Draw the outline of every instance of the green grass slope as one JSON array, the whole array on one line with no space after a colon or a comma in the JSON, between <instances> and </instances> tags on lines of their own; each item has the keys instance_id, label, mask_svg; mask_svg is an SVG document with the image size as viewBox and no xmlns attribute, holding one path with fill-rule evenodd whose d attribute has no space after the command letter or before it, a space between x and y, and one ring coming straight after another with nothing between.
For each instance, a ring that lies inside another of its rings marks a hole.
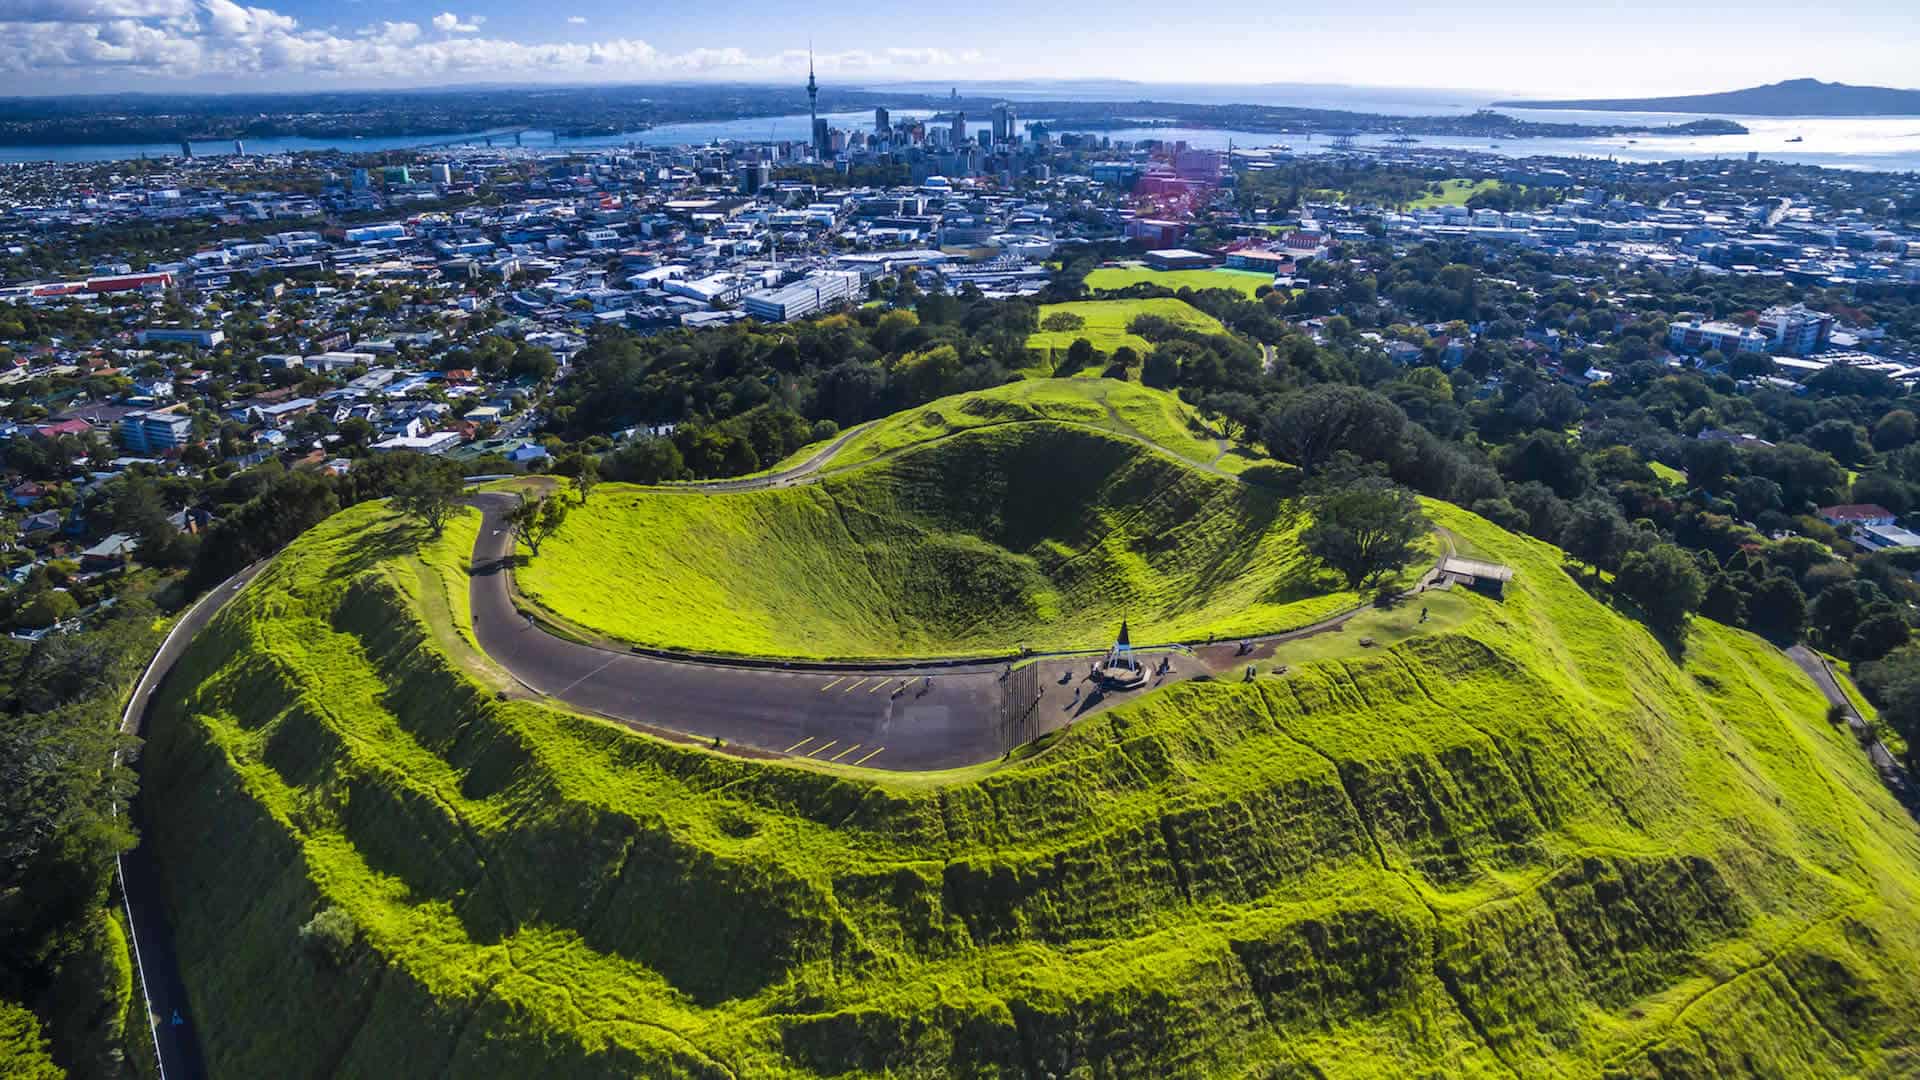
<instances>
[{"instance_id":1,"label":"green grass slope","mask_svg":"<svg viewBox=\"0 0 1920 1080\"><path fill-rule=\"evenodd\" d=\"M459 568L476 526L471 514L422 550L378 505L343 512L298 541L195 642L160 699L145 769L155 844L214 1076L1253 1076L1898 1077L1920 1072L1920 837L1796 670L1757 638L1703 623L1680 664L1640 627L1587 597L1550 549L1455 511L1435 511L1475 551L1519 568L1505 604L1466 595L1472 614L1445 631L1246 683L1182 683L1077 725L1044 752L964 783L914 784L851 771L735 760L489 692L449 657L468 641ZM337 967L301 947L299 928L327 906L346 912L359 931Z\"/></svg>"},{"instance_id":2,"label":"green grass slope","mask_svg":"<svg viewBox=\"0 0 1920 1080\"><path fill-rule=\"evenodd\" d=\"M852 436L824 467L829 472L844 470L967 430L1037 420L1049 420L1075 424L1149 442L1177 456L1203 465L1221 456L1218 442L1196 433L1197 413L1172 393L1114 379L1071 379L1035 378L985 390L948 396L871 423Z\"/></svg>"},{"instance_id":3,"label":"green grass slope","mask_svg":"<svg viewBox=\"0 0 1920 1080\"><path fill-rule=\"evenodd\" d=\"M1028 336L1028 348L1044 352L1055 348L1063 354L1077 338L1086 338L1095 349L1109 353L1126 344L1143 354L1151 349L1151 343L1126 329L1140 315L1152 315L1201 332L1226 333L1219 320L1179 299L1162 297L1158 298L1081 301L1042 305L1037 316L1042 324L1051 315L1062 312L1080 316L1084 321L1083 328L1066 331L1038 331Z\"/></svg>"},{"instance_id":4,"label":"green grass slope","mask_svg":"<svg viewBox=\"0 0 1920 1080\"><path fill-rule=\"evenodd\" d=\"M1138 442L1074 424L1038 420L966 430L814 484L723 494L603 485L515 575L522 593L574 625L637 644L705 652L819 658L1003 654L1022 644L1047 649L1108 645L1122 618L1130 618L1138 641L1172 641L1291 628L1353 606L1360 599L1302 553L1297 535L1306 522L1297 502L1192 467Z\"/></svg>"}]
</instances>

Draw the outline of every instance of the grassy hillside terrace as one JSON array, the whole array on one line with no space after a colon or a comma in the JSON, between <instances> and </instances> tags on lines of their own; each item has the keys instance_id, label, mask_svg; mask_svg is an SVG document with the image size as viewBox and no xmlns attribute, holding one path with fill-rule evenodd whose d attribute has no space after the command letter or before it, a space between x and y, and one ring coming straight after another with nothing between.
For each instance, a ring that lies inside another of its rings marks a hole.
<instances>
[{"instance_id":1,"label":"grassy hillside terrace","mask_svg":"<svg viewBox=\"0 0 1920 1080\"><path fill-rule=\"evenodd\" d=\"M371 504L343 512L297 541L197 639L158 703L145 776L181 955L214 1076L1172 1076L1910 1076L1920 1070L1920 839L1801 674L1758 638L1702 623L1680 662L1639 626L1588 597L1550 548L1441 507L1435 516L1472 551L1518 570L1505 603L1461 593L1462 617L1355 657L1298 661L1285 677L1180 684L1076 725L1042 752L968 780L916 784L843 769L728 759L494 692L471 675L463 568L478 518L462 517L435 543ZM351 930L336 958L303 943L301 926L334 908Z\"/></svg>"},{"instance_id":2,"label":"grassy hillside terrace","mask_svg":"<svg viewBox=\"0 0 1920 1080\"><path fill-rule=\"evenodd\" d=\"M827 473L845 470L968 430L1040 420L1070 423L1145 442L1195 464L1205 465L1219 458L1223 448L1219 441L1203 433L1196 412L1173 394L1118 380L1096 379L1030 379L974 393L954 395L873 422L856 432L823 468Z\"/></svg>"},{"instance_id":3,"label":"grassy hillside terrace","mask_svg":"<svg viewBox=\"0 0 1920 1080\"><path fill-rule=\"evenodd\" d=\"M572 625L625 642L694 652L821 659L925 657L1104 647L1124 617L1141 640L1176 641L1279 630L1303 625L1362 602L1302 552L1296 537L1307 521L1298 504L1260 487L1213 474L1142 443L1081 424L1036 419L959 429L808 485L721 494L603 485L515 575L522 594ZM893 430L924 434L931 417L924 414ZM1143 422L1166 423L1166 415L1142 408ZM1136 388L1121 403L1154 400ZM882 430L861 451L887 444Z\"/></svg>"}]
</instances>

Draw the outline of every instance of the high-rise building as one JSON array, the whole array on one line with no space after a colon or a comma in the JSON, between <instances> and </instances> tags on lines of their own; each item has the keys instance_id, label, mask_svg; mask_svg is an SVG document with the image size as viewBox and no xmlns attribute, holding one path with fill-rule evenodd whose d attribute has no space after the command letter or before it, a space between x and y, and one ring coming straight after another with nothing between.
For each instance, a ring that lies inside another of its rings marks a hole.
<instances>
[{"instance_id":1,"label":"high-rise building","mask_svg":"<svg viewBox=\"0 0 1920 1080\"><path fill-rule=\"evenodd\" d=\"M736 168L739 193L753 196L770 183L770 165L764 161L740 163Z\"/></svg>"},{"instance_id":2,"label":"high-rise building","mask_svg":"<svg viewBox=\"0 0 1920 1080\"><path fill-rule=\"evenodd\" d=\"M191 159L194 155L191 143L183 137L180 141L181 154L184 158Z\"/></svg>"},{"instance_id":3,"label":"high-rise building","mask_svg":"<svg viewBox=\"0 0 1920 1080\"><path fill-rule=\"evenodd\" d=\"M891 129L889 111L884 107L875 107L874 134L884 136L889 134Z\"/></svg>"},{"instance_id":4,"label":"high-rise building","mask_svg":"<svg viewBox=\"0 0 1920 1080\"><path fill-rule=\"evenodd\" d=\"M957 147L963 144L967 138L966 116L964 112L956 112L951 122L951 132L950 139L953 146Z\"/></svg>"},{"instance_id":5,"label":"high-rise building","mask_svg":"<svg viewBox=\"0 0 1920 1080\"><path fill-rule=\"evenodd\" d=\"M1010 143L1016 138L1017 118L1016 111L1012 105L1003 102L994 106L992 113L992 140L995 145Z\"/></svg>"},{"instance_id":6,"label":"high-rise building","mask_svg":"<svg viewBox=\"0 0 1920 1080\"><path fill-rule=\"evenodd\" d=\"M832 155L831 132L827 121L823 118L814 117L813 122L812 137L813 157L818 160L825 160Z\"/></svg>"},{"instance_id":7,"label":"high-rise building","mask_svg":"<svg viewBox=\"0 0 1920 1080\"><path fill-rule=\"evenodd\" d=\"M236 157L245 157L245 152L243 141L239 139L235 139L233 143L233 152Z\"/></svg>"}]
</instances>

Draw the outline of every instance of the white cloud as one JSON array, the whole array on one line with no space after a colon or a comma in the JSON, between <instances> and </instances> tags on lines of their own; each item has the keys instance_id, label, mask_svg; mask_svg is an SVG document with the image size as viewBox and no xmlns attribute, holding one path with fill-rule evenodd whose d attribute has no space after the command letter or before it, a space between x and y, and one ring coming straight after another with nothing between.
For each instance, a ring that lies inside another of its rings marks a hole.
<instances>
[{"instance_id":1,"label":"white cloud","mask_svg":"<svg viewBox=\"0 0 1920 1080\"><path fill-rule=\"evenodd\" d=\"M483 17L443 12L430 21L439 37L427 37L420 22L384 20L346 31L304 27L292 15L231 0L0 0L0 78L12 75L12 85L91 84L99 80L145 85L155 80L213 78L284 85L334 79L368 83L581 74L611 80L702 76L785 79L804 73L808 59L804 50L758 55L733 47L712 47L665 55L641 38L618 38L586 42L527 42L480 35ZM821 71L922 73L929 66L974 62L978 53L900 47L877 52L857 50L815 57ZM580 26L587 18L573 15L567 21Z\"/></svg>"},{"instance_id":2,"label":"white cloud","mask_svg":"<svg viewBox=\"0 0 1920 1080\"><path fill-rule=\"evenodd\" d=\"M433 26L443 33L478 33L481 24L486 20L483 16L471 15L464 21L458 16L450 12L443 12L432 19Z\"/></svg>"},{"instance_id":3,"label":"white cloud","mask_svg":"<svg viewBox=\"0 0 1920 1080\"><path fill-rule=\"evenodd\" d=\"M416 23L409 21L386 21L377 25L360 30L359 36L394 45L404 45L418 40L422 33L421 27Z\"/></svg>"},{"instance_id":4,"label":"white cloud","mask_svg":"<svg viewBox=\"0 0 1920 1080\"><path fill-rule=\"evenodd\" d=\"M587 24L588 20L585 16L575 15L567 17L567 23L575 25L582 25Z\"/></svg>"}]
</instances>

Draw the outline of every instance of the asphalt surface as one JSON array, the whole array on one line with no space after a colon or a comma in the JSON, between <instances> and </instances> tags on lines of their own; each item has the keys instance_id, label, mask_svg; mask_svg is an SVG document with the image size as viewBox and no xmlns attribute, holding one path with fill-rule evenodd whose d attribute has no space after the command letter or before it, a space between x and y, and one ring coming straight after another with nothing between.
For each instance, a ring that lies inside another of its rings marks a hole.
<instances>
[{"instance_id":1,"label":"asphalt surface","mask_svg":"<svg viewBox=\"0 0 1920 1080\"><path fill-rule=\"evenodd\" d=\"M1830 703L1840 708L1842 717L1893 795L1916 819L1920 821L1920 796L1905 768L1876 736L1838 684L1825 660L1805 645L1797 644L1785 650L1786 655L1810 677Z\"/></svg>"},{"instance_id":2,"label":"asphalt surface","mask_svg":"<svg viewBox=\"0 0 1920 1080\"><path fill-rule=\"evenodd\" d=\"M196 1080L206 1074L196 1029L197 1020L179 970L167 908L151 846L143 842L119 857L117 868L129 922L138 978L149 1008L149 1020L163 1080ZM197 633L267 564L263 562L247 568L205 595L177 621L135 688L123 713L122 732L146 736L151 700ZM137 796L131 808L134 826L145 835L144 801Z\"/></svg>"},{"instance_id":3,"label":"asphalt surface","mask_svg":"<svg viewBox=\"0 0 1920 1080\"><path fill-rule=\"evenodd\" d=\"M623 653L566 640L531 625L513 606L507 565L512 539L503 517L515 500L506 494L474 497L485 515L475 549L470 592L476 637L483 652L529 690L614 720L767 752L893 770L930 770L969 765L1001 756L1013 744L1037 733L1003 718L1003 664L891 669L869 673L808 667L765 669L663 659Z\"/></svg>"}]
</instances>

